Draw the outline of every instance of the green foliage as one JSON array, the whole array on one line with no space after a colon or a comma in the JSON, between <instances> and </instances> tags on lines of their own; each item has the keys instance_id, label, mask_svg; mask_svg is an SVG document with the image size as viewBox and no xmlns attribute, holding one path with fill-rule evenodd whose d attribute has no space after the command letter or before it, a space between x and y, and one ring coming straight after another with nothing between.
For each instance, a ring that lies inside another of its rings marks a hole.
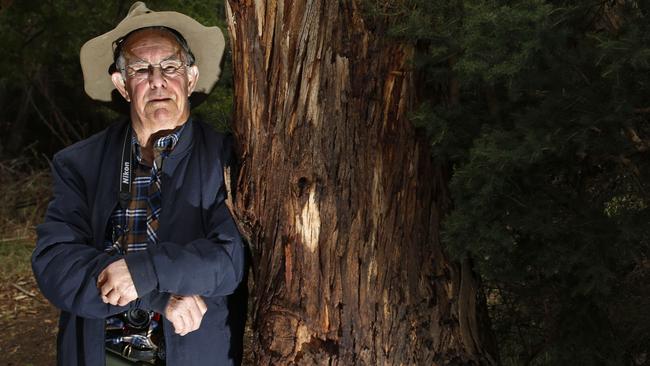
<instances>
[{"instance_id":1,"label":"green foliage","mask_svg":"<svg viewBox=\"0 0 650 366\"><path fill-rule=\"evenodd\" d=\"M22 154L24 146L34 144L38 150L50 154L62 147L98 131L119 117L117 113L98 105L85 95L79 59L79 50L86 41L111 29L124 17L132 2L117 1L98 3L69 0L49 1L22 0L8 2L7 7L0 10L0 43L6 51L0 61L0 133L8 137L0 146L0 156L16 156ZM226 33L225 12L223 0L198 1L159 0L146 2L153 10L173 10L185 13L208 25L217 25ZM226 52L221 80L210 97L197 111L202 117L218 119L211 121L222 129L228 128L232 106L232 74L229 70L230 54Z\"/></svg>"},{"instance_id":2,"label":"green foliage","mask_svg":"<svg viewBox=\"0 0 650 366\"><path fill-rule=\"evenodd\" d=\"M510 5L499 6L497 2L466 2L465 14L461 31L463 36L459 45L463 53L456 67L456 71L465 79L477 79L492 82L513 78L530 68L536 56L543 48L542 40L538 35L548 27L547 21L552 7L540 0L517 1Z\"/></svg>"},{"instance_id":3,"label":"green foliage","mask_svg":"<svg viewBox=\"0 0 650 366\"><path fill-rule=\"evenodd\" d=\"M450 253L459 259L470 254L488 287L489 306L504 365L610 365L627 364L650 349L650 322L642 307L649 305L650 285L633 279L650 277L648 186L650 175L650 129L648 97L650 90L650 5L644 1L552 1L532 0L510 1L469 0L463 1L411 0L398 5L369 7L371 16L388 18L392 38L412 43L418 51L414 63L427 92L419 98L426 101L413 113L413 122L430 136L435 155L453 162L453 174L450 186L455 207L444 221L444 240ZM460 85L460 95L454 96L453 85Z\"/></svg>"}]
</instances>

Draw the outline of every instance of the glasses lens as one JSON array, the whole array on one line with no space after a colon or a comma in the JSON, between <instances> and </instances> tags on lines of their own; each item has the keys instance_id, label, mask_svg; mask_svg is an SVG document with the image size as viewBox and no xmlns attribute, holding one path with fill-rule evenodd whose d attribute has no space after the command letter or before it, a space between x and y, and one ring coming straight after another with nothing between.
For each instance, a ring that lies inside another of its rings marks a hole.
<instances>
[{"instance_id":1,"label":"glasses lens","mask_svg":"<svg viewBox=\"0 0 650 366\"><path fill-rule=\"evenodd\" d=\"M156 65L145 63L137 63L129 65L126 68L127 75L132 78L143 79L148 77L150 72L153 72L153 68L160 67L162 73L167 76L175 76L184 66L183 62L179 60L172 59L170 60L165 60Z\"/></svg>"},{"instance_id":2,"label":"glasses lens","mask_svg":"<svg viewBox=\"0 0 650 366\"><path fill-rule=\"evenodd\" d=\"M139 63L135 64L127 65L126 69L128 76L134 78L144 78L148 76L149 72L149 66L151 65L144 63Z\"/></svg>"},{"instance_id":3,"label":"glasses lens","mask_svg":"<svg viewBox=\"0 0 650 366\"><path fill-rule=\"evenodd\" d=\"M167 60L163 61L159 64L163 73L170 76L175 74L181 69L183 65L181 61L177 60Z\"/></svg>"}]
</instances>

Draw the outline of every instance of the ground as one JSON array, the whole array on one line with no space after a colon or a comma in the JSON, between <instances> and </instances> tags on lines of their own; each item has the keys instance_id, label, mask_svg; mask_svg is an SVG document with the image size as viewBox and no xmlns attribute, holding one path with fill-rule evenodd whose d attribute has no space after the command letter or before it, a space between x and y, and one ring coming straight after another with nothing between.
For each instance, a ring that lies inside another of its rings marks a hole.
<instances>
[{"instance_id":1,"label":"ground","mask_svg":"<svg viewBox=\"0 0 650 366\"><path fill-rule=\"evenodd\" d=\"M44 299L38 290L30 268L29 261L30 255L33 248L33 242L20 240L0 242L0 365L13 366L23 366L32 365L37 366L54 365L56 361L55 353L58 311Z\"/></svg>"}]
</instances>

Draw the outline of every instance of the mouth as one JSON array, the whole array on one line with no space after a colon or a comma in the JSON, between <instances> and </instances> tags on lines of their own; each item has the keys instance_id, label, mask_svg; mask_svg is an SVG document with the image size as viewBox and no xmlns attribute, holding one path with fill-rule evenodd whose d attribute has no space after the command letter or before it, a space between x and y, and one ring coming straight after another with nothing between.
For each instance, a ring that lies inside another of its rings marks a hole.
<instances>
[{"instance_id":1,"label":"mouth","mask_svg":"<svg viewBox=\"0 0 650 366\"><path fill-rule=\"evenodd\" d=\"M171 98L165 97L157 97L149 99L150 104L151 103L164 102L171 101Z\"/></svg>"}]
</instances>

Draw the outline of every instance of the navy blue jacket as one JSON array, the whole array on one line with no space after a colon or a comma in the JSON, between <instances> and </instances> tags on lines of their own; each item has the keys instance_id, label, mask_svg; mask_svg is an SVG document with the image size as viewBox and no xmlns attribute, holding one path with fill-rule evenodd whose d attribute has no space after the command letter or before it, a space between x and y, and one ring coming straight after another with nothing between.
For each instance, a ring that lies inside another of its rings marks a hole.
<instances>
[{"instance_id":1,"label":"navy blue jacket","mask_svg":"<svg viewBox=\"0 0 650 366\"><path fill-rule=\"evenodd\" d=\"M38 239L32 258L32 267L42 293L61 310L58 339L58 365L105 365L104 318L135 307L163 312L170 294L202 296L208 308L199 329L182 337L174 333L171 323L165 320L164 327L168 365L232 365L226 295L232 294L242 279L244 263L244 252L240 236L226 205L222 161L224 150L224 137L202 122L189 120L177 145L163 165L162 184L162 212L159 222L159 244L138 252L129 253L125 259L140 298L123 307L103 303L96 285L98 274L109 264L121 258L104 253L103 248L109 218L118 203L119 175L122 144L127 123L116 123L105 130L56 154L52 163L53 185L53 199L48 207L44 223L37 227Z\"/></svg>"}]
</instances>

